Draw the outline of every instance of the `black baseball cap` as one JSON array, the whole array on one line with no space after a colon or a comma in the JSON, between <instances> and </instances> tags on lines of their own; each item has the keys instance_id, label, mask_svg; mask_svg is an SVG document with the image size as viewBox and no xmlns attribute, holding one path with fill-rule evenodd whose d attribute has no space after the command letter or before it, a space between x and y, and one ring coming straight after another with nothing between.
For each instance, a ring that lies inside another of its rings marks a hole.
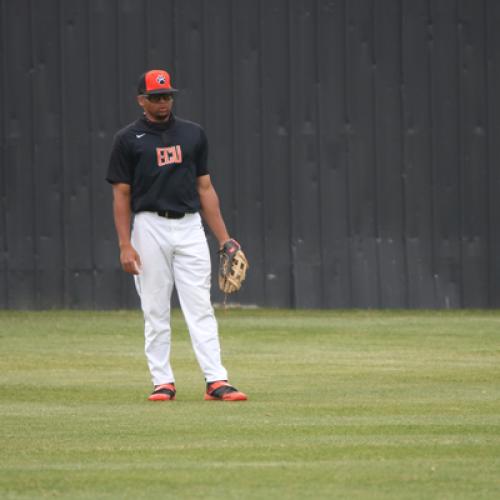
<instances>
[{"instance_id":1,"label":"black baseball cap","mask_svg":"<svg viewBox=\"0 0 500 500\"><path fill-rule=\"evenodd\" d=\"M147 95L173 93L178 91L171 86L171 79L168 71L155 69L156 70L151 70L141 75L138 84L138 94Z\"/></svg>"}]
</instances>

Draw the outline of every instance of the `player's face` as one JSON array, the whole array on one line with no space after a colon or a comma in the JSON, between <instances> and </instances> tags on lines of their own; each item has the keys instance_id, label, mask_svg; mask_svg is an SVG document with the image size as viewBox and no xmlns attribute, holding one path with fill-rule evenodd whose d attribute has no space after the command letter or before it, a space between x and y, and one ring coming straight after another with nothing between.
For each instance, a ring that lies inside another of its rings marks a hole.
<instances>
[{"instance_id":1,"label":"player's face","mask_svg":"<svg viewBox=\"0 0 500 500\"><path fill-rule=\"evenodd\" d=\"M156 94L152 95L138 95L138 103L143 109L148 119L155 122L160 122L165 121L169 118L173 104L173 94Z\"/></svg>"}]
</instances>

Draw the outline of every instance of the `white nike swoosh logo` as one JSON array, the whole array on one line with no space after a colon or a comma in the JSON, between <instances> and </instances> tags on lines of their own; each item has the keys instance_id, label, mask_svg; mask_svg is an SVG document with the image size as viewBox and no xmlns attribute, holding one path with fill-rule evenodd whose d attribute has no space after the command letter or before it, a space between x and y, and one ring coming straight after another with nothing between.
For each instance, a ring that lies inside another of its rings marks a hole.
<instances>
[{"instance_id":1,"label":"white nike swoosh logo","mask_svg":"<svg viewBox=\"0 0 500 500\"><path fill-rule=\"evenodd\" d=\"M136 134L136 136L137 138L141 138L147 134L144 133L142 134Z\"/></svg>"}]
</instances>

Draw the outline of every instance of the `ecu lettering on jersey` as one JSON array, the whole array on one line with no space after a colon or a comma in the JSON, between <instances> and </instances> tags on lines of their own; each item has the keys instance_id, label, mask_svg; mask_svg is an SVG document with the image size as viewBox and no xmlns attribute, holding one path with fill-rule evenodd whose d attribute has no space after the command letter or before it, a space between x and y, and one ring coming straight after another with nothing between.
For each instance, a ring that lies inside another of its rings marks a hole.
<instances>
[{"instance_id":1,"label":"ecu lettering on jersey","mask_svg":"<svg viewBox=\"0 0 500 500\"><path fill-rule=\"evenodd\" d=\"M182 153L181 148L178 144L177 146L163 147L156 147L157 159L157 163L158 167L162 167L168 165L174 164L178 164L182 163Z\"/></svg>"}]
</instances>

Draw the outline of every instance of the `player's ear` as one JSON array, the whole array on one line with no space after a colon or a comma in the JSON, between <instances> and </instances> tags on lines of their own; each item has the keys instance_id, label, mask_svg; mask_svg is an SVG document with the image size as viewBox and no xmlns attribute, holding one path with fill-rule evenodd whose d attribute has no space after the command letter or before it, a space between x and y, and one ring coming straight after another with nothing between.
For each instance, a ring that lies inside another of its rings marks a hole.
<instances>
[{"instance_id":1,"label":"player's ear","mask_svg":"<svg viewBox=\"0 0 500 500\"><path fill-rule=\"evenodd\" d=\"M140 107L141 106L143 109L144 105L145 97L141 95L138 95L137 97L137 101Z\"/></svg>"}]
</instances>

